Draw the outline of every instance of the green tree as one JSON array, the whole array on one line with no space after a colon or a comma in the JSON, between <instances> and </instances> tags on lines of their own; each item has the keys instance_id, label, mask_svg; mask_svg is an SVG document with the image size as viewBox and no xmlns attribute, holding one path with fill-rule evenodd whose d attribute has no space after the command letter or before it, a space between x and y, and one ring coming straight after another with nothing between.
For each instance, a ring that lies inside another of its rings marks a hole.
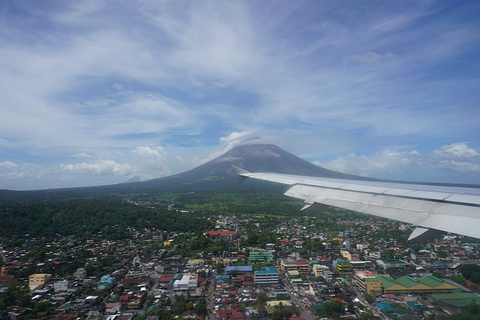
<instances>
[{"instance_id":1,"label":"green tree","mask_svg":"<svg viewBox=\"0 0 480 320\"><path fill-rule=\"evenodd\" d=\"M205 297L201 297L195 306L194 310L197 315L201 316L205 316L207 313L207 304L206 299Z\"/></svg>"},{"instance_id":2,"label":"green tree","mask_svg":"<svg viewBox=\"0 0 480 320\"><path fill-rule=\"evenodd\" d=\"M354 303L350 301L350 302L347 303L347 309L349 312L353 312L355 309L355 305Z\"/></svg>"},{"instance_id":3,"label":"green tree","mask_svg":"<svg viewBox=\"0 0 480 320\"><path fill-rule=\"evenodd\" d=\"M364 294L365 299L368 303L372 303L374 299L373 300L373 296L367 293Z\"/></svg>"},{"instance_id":4,"label":"green tree","mask_svg":"<svg viewBox=\"0 0 480 320\"><path fill-rule=\"evenodd\" d=\"M284 320L288 319L292 316L293 312L292 311L290 308L286 308L281 305L281 306L272 313L272 320Z\"/></svg>"},{"instance_id":5,"label":"green tree","mask_svg":"<svg viewBox=\"0 0 480 320\"><path fill-rule=\"evenodd\" d=\"M337 316L342 313L343 313L343 305L341 301L337 300L333 300L325 305L325 311L326 311L328 315L336 317Z\"/></svg>"},{"instance_id":6,"label":"green tree","mask_svg":"<svg viewBox=\"0 0 480 320\"><path fill-rule=\"evenodd\" d=\"M31 299L30 291L27 285L19 281L15 281L8 285L8 286L4 293L0 297L0 311L4 311L8 306L13 305L18 305L23 307L27 307L30 305Z\"/></svg>"},{"instance_id":7,"label":"green tree","mask_svg":"<svg viewBox=\"0 0 480 320\"><path fill-rule=\"evenodd\" d=\"M186 309L186 304L185 297L182 295L175 295L174 298L174 309L176 314L180 314L184 312Z\"/></svg>"},{"instance_id":8,"label":"green tree","mask_svg":"<svg viewBox=\"0 0 480 320\"><path fill-rule=\"evenodd\" d=\"M465 278L463 276L459 275L454 275L450 276L450 278L451 280L456 282L462 285L465 285Z\"/></svg>"}]
</instances>

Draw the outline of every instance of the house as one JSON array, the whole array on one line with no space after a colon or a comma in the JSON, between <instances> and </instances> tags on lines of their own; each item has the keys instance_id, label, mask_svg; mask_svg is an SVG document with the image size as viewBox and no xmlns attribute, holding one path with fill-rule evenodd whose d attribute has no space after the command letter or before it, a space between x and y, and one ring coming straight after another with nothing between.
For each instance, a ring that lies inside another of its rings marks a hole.
<instances>
[{"instance_id":1,"label":"house","mask_svg":"<svg viewBox=\"0 0 480 320\"><path fill-rule=\"evenodd\" d=\"M14 305L16 306L10 306L6 309L6 313L10 316L10 319L15 320L19 317L23 315L25 315L31 312L32 310L33 309L18 306Z\"/></svg>"},{"instance_id":2,"label":"house","mask_svg":"<svg viewBox=\"0 0 480 320\"><path fill-rule=\"evenodd\" d=\"M116 314L121 313L122 307L122 306L121 302L116 302L112 303L107 303L105 306L105 312L108 314Z\"/></svg>"},{"instance_id":3,"label":"house","mask_svg":"<svg viewBox=\"0 0 480 320\"><path fill-rule=\"evenodd\" d=\"M63 292L68 290L69 288L69 284L68 280L61 280L63 281L58 281L54 283L54 291L57 292Z\"/></svg>"}]
</instances>

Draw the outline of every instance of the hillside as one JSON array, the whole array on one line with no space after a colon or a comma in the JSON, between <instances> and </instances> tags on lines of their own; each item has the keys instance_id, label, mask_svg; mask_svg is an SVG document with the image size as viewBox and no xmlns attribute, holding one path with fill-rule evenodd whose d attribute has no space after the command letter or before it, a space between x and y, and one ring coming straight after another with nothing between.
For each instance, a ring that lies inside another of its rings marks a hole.
<instances>
[{"instance_id":1,"label":"hillside","mask_svg":"<svg viewBox=\"0 0 480 320\"><path fill-rule=\"evenodd\" d=\"M76 197L89 197L104 196L113 194L174 192L217 191L241 192L248 191L280 191L285 187L260 181L248 181L241 185L237 185L235 181L236 174L231 166L234 165L253 172L271 172L334 178L358 179L362 178L333 171L314 165L272 144L239 145L224 154L208 162L188 171L171 176L140 182L133 182L104 186L80 188L42 190L38 191L27 191L21 192L4 190L0 191L0 200L20 200L26 198L34 200L39 199L58 199Z\"/></svg>"}]
</instances>

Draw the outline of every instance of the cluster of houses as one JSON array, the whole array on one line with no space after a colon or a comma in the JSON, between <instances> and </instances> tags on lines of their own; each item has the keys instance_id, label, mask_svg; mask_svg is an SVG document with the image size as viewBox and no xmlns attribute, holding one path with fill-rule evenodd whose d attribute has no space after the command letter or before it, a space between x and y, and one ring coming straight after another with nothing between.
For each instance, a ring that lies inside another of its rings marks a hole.
<instances>
[{"instance_id":1,"label":"cluster of houses","mask_svg":"<svg viewBox=\"0 0 480 320\"><path fill-rule=\"evenodd\" d=\"M204 232L207 237L228 242L230 249L217 256L203 251L200 256L185 256L177 252L178 247L184 249L195 236L188 234L189 239L180 243L175 239L181 235L150 230L132 231L133 237L127 241L87 240L64 238L51 245L57 257L48 262L62 266L66 258L87 247L92 256L85 258L84 264L69 275L61 277L53 273L42 272L46 261L36 261L29 257L28 249L4 250L3 257L8 262L4 264L0 278L0 296L14 280L11 271L33 267L37 271L20 280L28 284L33 302L50 302L56 311L50 317L58 319L72 319L76 318L128 320L140 315L148 319L159 319L159 310L163 308L173 312L179 296L186 297L193 307L203 297L208 299L207 317L211 320L236 320L271 317L276 309L291 306L294 317L310 320L335 299L355 305L355 310L349 310L348 317L356 318L368 309L384 316L398 316L405 312L411 317L424 317L441 309L447 313L465 312L473 300L480 305L480 297L470 288L464 287L448 279L449 275L458 273L457 268L467 261L475 263L479 248L474 244L463 244L449 237L427 245L423 250L407 250L405 246L388 239L368 238L357 229L381 229L383 221L367 224L362 219L357 228L350 227L343 233L328 234L312 230L313 218L287 219L277 226L279 241L259 247L240 248L240 241L248 236L249 230L240 228L242 221L234 217L218 217L218 228ZM307 256L299 254L306 241L313 238L322 240L322 251L309 250ZM29 314L31 309L12 304L5 312L3 316L14 318ZM189 319L202 317L191 308L182 312L179 317ZM387 250L395 252L398 258L386 259L382 253ZM112 260L103 273L100 267L102 259ZM448 259L439 259L439 251L448 252ZM444 274L445 278L431 276L434 271ZM89 274L92 266L96 266L96 274ZM374 301L365 301L367 295L372 297Z\"/></svg>"}]
</instances>

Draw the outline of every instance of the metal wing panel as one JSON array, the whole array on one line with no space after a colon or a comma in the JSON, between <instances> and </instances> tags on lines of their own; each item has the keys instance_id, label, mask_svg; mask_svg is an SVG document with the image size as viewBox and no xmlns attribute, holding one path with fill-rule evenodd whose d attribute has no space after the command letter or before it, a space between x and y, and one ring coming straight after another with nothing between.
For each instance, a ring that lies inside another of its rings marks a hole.
<instances>
[{"instance_id":1,"label":"metal wing panel","mask_svg":"<svg viewBox=\"0 0 480 320\"><path fill-rule=\"evenodd\" d=\"M400 221L426 228L441 230L465 235L480 238L480 189L476 188L424 185L334 179L267 173L251 173L239 168L235 168L239 177L257 179L290 185L292 187L284 194L296 198L303 199L307 205L303 208L308 208L315 203L329 205Z\"/></svg>"},{"instance_id":2,"label":"metal wing panel","mask_svg":"<svg viewBox=\"0 0 480 320\"><path fill-rule=\"evenodd\" d=\"M393 219L412 224L414 224L426 216L425 212L432 208L432 203L426 203L423 201L400 198L396 198L387 196L341 190L327 189L320 189L316 187L297 185L288 190L285 195L303 199L308 203L319 203L364 213L367 213L381 217Z\"/></svg>"},{"instance_id":3,"label":"metal wing panel","mask_svg":"<svg viewBox=\"0 0 480 320\"><path fill-rule=\"evenodd\" d=\"M373 215L376 216L400 221L418 226L462 234L473 237L480 238L480 211L478 207L467 206L416 199L398 197L342 190L326 189L320 189L316 187L300 185L295 185L288 190L285 195L305 200L308 203L319 203Z\"/></svg>"},{"instance_id":4,"label":"metal wing panel","mask_svg":"<svg viewBox=\"0 0 480 320\"><path fill-rule=\"evenodd\" d=\"M452 194L445 200L453 202L467 203L476 205L480 205L480 197L475 195L465 194Z\"/></svg>"}]
</instances>

